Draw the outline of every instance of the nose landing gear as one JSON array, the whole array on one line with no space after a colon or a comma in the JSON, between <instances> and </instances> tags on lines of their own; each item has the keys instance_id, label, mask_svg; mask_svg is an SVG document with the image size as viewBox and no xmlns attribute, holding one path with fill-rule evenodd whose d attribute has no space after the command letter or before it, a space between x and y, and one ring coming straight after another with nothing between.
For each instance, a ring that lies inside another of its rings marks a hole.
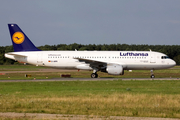
<instances>
[{"instance_id":1,"label":"nose landing gear","mask_svg":"<svg viewBox=\"0 0 180 120\"><path fill-rule=\"evenodd\" d=\"M153 70L151 70L151 76L149 77L154 78L155 78L155 76L153 72Z\"/></svg>"}]
</instances>

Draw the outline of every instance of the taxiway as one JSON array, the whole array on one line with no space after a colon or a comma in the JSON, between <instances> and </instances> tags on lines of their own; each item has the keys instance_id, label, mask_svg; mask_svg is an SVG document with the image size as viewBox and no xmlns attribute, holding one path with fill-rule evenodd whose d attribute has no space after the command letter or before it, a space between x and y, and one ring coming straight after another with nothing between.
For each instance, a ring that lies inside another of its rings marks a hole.
<instances>
[{"instance_id":1,"label":"taxiway","mask_svg":"<svg viewBox=\"0 0 180 120\"><path fill-rule=\"evenodd\" d=\"M45 81L43 82L48 81L104 81L111 80L109 81L116 80L121 80L125 81L134 80L180 80L180 78L152 78L154 79L150 78L94 78L96 79L88 78L56 78L52 79L41 79L25 80L0 80L0 82L41 82Z\"/></svg>"}]
</instances>

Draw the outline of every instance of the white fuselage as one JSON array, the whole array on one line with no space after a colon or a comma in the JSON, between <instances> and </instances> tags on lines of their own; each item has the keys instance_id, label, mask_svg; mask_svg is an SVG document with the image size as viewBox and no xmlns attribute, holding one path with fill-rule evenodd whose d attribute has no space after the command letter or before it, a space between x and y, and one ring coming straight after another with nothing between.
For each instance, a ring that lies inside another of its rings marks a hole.
<instances>
[{"instance_id":1,"label":"white fuselage","mask_svg":"<svg viewBox=\"0 0 180 120\"><path fill-rule=\"evenodd\" d=\"M124 70L142 70L147 69L152 70L159 69L163 69L172 67L176 65L175 61L167 57L165 54L157 52L147 51L31 51L27 52L15 52L7 53L6 52L5 57L19 61L39 66L44 66L57 68L76 69L93 70L93 69L90 64L93 64L94 61L97 66L99 61L99 63L110 64L117 64L122 66Z\"/></svg>"}]
</instances>

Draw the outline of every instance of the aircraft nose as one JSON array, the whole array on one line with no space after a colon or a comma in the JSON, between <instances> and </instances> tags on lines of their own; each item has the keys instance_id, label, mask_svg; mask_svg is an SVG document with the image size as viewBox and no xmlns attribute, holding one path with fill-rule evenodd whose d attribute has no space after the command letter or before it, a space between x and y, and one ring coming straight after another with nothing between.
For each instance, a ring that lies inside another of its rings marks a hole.
<instances>
[{"instance_id":1,"label":"aircraft nose","mask_svg":"<svg viewBox=\"0 0 180 120\"><path fill-rule=\"evenodd\" d=\"M175 64L177 63L173 60L171 60L170 64L173 66L177 65Z\"/></svg>"}]
</instances>

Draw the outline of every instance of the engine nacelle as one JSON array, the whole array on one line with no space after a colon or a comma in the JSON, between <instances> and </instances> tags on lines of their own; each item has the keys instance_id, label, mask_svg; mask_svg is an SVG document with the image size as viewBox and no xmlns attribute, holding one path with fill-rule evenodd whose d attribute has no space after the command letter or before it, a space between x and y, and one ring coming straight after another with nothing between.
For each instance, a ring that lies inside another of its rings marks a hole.
<instances>
[{"instance_id":1,"label":"engine nacelle","mask_svg":"<svg viewBox=\"0 0 180 120\"><path fill-rule=\"evenodd\" d=\"M123 75L124 73L123 67L121 65L115 64L111 64L113 65L107 65L106 72L107 70L108 74L115 75Z\"/></svg>"}]
</instances>

